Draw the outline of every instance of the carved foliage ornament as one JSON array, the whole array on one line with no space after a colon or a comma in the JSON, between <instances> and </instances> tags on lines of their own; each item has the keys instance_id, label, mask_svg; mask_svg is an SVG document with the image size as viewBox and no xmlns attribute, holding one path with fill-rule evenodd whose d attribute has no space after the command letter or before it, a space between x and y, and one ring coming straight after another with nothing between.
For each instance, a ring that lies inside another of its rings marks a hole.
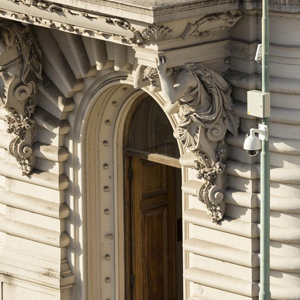
<instances>
[{"instance_id":1,"label":"carved foliage ornament","mask_svg":"<svg viewBox=\"0 0 300 300\"><path fill-rule=\"evenodd\" d=\"M198 171L197 176L201 181L196 185L200 188L197 194L199 200L205 204L212 217L213 222L217 222L223 218L225 210L224 192L226 188L225 160L226 158L225 136L228 130L236 136L238 131L239 121L238 117L233 114L233 106L230 94L231 88L221 75L201 64L192 64L177 68L171 72L165 67L160 67L165 63L159 63L157 69L160 80L162 91L166 99L171 95L168 101L171 106L177 107L177 111L172 111L165 108L166 112L173 113L177 112L180 120L178 126L174 131L174 135L182 144L186 152L180 159L181 164L192 167ZM176 86L186 87L185 91L176 88ZM170 73L174 78L176 80L170 80ZM179 105L179 111L177 106L176 101ZM185 161L189 161L188 165Z\"/></svg>"},{"instance_id":2,"label":"carved foliage ornament","mask_svg":"<svg viewBox=\"0 0 300 300\"><path fill-rule=\"evenodd\" d=\"M89 19L97 19L97 16L94 16L89 14L85 12L72 10L68 8L63 7L62 5L50 3L44 1L32 0L10 0L11 2L16 3L21 3L27 6L34 6L42 10L47 11L54 13L61 14L69 13L73 15L81 15Z\"/></svg>"},{"instance_id":3,"label":"carved foliage ornament","mask_svg":"<svg viewBox=\"0 0 300 300\"><path fill-rule=\"evenodd\" d=\"M224 192L226 188L225 160L226 158L225 135L228 129L236 137L239 123L238 119L233 113L233 106L231 96L231 87L220 75L202 65L198 65L185 66L186 72L192 74L197 82L196 87L184 95L179 101L179 114L180 122L173 135L183 144L185 148L193 153L196 158L194 167L198 172L197 177L205 182L200 189L199 200L205 203L212 216L212 221L217 222L223 218L225 211Z\"/></svg>"},{"instance_id":4,"label":"carved foliage ornament","mask_svg":"<svg viewBox=\"0 0 300 300\"><path fill-rule=\"evenodd\" d=\"M97 30L89 29L70 24L53 21L49 19L44 19L40 17L31 16L27 14L12 12L11 15L18 20L22 20L31 24L42 24L54 29L58 29L70 32L75 32L79 34L87 34L91 36L101 36L104 38L108 38L112 37L117 40L122 40L123 43L134 44L141 46L146 41L154 42L167 39L171 37L172 31L171 29L163 25L151 25L141 32L137 30L126 20L121 18L109 17L105 19L106 23L112 25L117 26L132 33L132 37L108 33ZM59 4L54 4L39 0L8 0L17 4L22 4L28 6L33 6L42 10L57 14L66 17L68 13L74 16L81 16L91 20L95 20L105 17L103 16L89 13L79 10L71 9ZM0 9L0 13L5 14L9 12L1 10Z\"/></svg>"},{"instance_id":5,"label":"carved foliage ornament","mask_svg":"<svg viewBox=\"0 0 300 300\"><path fill-rule=\"evenodd\" d=\"M204 37L210 35L214 32L218 31L223 30L227 27L233 27L237 21L241 18L241 13L237 11L232 11L234 12L230 12L215 14L208 15L201 18L193 24L188 23L184 31L181 36L184 39L194 36Z\"/></svg>"},{"instance_id":6,"label":"carved foliage ornament","mask_svg":"<svg viewBox=\"0 0 300 300\"><path fill-rule=\"evenodd\" d=\"M18 23L7 21L0 21L0 108L4 108L8 113L6 120L8 125L7 132L13 136L9 146L9 151L17 160L22 170L22 175L29 175L33 167L33 162L32 145L35 140L35 122L33 118L35 103L33 96L36 90L35 81L37 78L41 79L41 51L34 37L31 33L29 27L25 27Z\"/></svg>"},{"instance_id":7,"label":"carved foliage ornament","mask_svg":"<svg viewBox=\"0 0 300 300\"><path fill-rule=\"evenodd\" d=\"M169 39L172 35L172 31L170 28L163 25L152 25L147 28L143 30L142 35L143 38L148 41L153 42Z\"/></svg>"}]
</instances>

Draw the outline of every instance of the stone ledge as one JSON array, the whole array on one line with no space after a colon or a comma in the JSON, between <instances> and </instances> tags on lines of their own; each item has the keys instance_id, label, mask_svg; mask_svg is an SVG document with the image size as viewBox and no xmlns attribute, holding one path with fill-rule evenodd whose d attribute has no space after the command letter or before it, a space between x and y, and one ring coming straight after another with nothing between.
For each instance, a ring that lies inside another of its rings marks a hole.
<instances>
[{"instance_id":1,"label":"stone ledge","mask_svg":"<svg viewBox=\"0 0 300 300\"><path fill-rule=\"evenodd\" d=\"M257 74L249 74L236 71L228 71L226 74L225 79L231 84L235 87L241 88L246 90L257 89L261 89L261 76ZM300 89L299 80L295 79L282 78L278 77L274 77L270 76L270 92L276 92L286 94L296 95L300 95Z\"/></svg>"},{"instance_id":2,"label":"stone ledge","mask_svg":"<svg viewBox=\"0 0 300 300\"><path fill-rule=\"evenodd\" d=\"M226 276L224 275L200 269L201 268L189 268L184 271L184 277L185 279L199 284L208 286L230 292L245 296L252 297L257 297L259 292L258 283L254 283L243 280L239 278Z\"/></svg>"},{"instance_id":3,"label":"stone ledge","mask_svg":"<svg viewBox=\"0 0 300 300\"><path fill-rule=\"evenodd\" d=\"M235 219L227 218L224 219L217 225L211 222L210 218L205 212L195 209L190 209L184 212L184 221L191 223L195 225L204 227L241 236L249 238L254 238L259 237L260 224L256 223L251 223ZM274 241L295 244L300 244L300 233L299 228L286 227L282 227L271 225L270 228L270 240Z\"/></svg>"},{"instance_id":4,"label":"stone ledge","mask_svg":"<svg viewBox=\"0 0 300 300\"><path fill-rule=\"evenodd\" d=\"M75 281L74 275L73 275L68 267L69 271L65 273L65 272L60 271L65 263L58 261L57 267L55 267L56 270L53 269L53 264L49 264L48 260L40 260L35 257L34 260L39 260L39 265L43 264L43 267L34 266L33 264L28 262L28 256L23 254L18 253L14 253L14 257L12 258L13 249L6 249L2 250L0 258L1 262L0 279L1 281L11 283L13 279L13 283L18 285L25 286L33 284L38 290L44 289L48 290L50 288L59 291L61 287L66 288L71 288ZM52 266L51 272L49 272L49 266ZM29 261L33 260L29 257Z\"/></svg>"},{"instance_id":5,"label":"stone ledge","mask_svg":"<svg viewBox=\"0 0 300 300\"><path fill-rule=\"evenodd\" d=\"M67 247L70 243L70 238L68 234L64 232L62 233L49 230L31 225L26 224L19 222L6 219L4 216L0 216L0 231L11 235L30 240L34 241L48 245L60 248Z\"/></svg>"},{"instance_id":6,"label":"stone ledge","mask_svg":"<svg viewBox=\"0 0 300 300\"><path fill-rule=\"evenodd\" d=\"M65 204L59 204L52 202L47 201L15 193L9 192L4 191L4 189L0 188L0 203L8 206L28 211L34 213L47 216L53 218L60 219L64 219L68 217L70 212L69 207Z\"/></svg>"},{"instance_id":7,"label":"stone ledge","mask_svg":"<svg viewBox=\"0 0 300 300\"><path fill-rule=\"evenodd\" d=\"M249 164L231 160L227 160L226 169L226 173L230 175L240 177L238 178L255 179L260 179L260 164ZM291 184L300 185L300 172L299 168L271 168L270 173L270 178L271 182L281 183L286 184Z\"/></svg>"},{"instance_id":8,"label":"stone ledge","mask_svg":"<svg viewBox=\"0 0 300 300\"><path fill-rule=\"evenodd\" d=\"M296 125L300 125L300 110L294 109L279 108L277 107L271 107L270 120L270 122L284 124ZM240 117L246 119L257 119L256 117L249 115L246 114L247 110L247 104L243 102L239 101L235 101L234 103L235 107L235 114Z\"/></svg>"},{"instance_id":9,"label":"stone ledge","mask_svg":"<svg viewBox=\"0 0 300 300\"><path fill-rule=\"evenodd\" d=\"M208 257L219 260L247 267L259 267L259 259L257 253L248 252L230 247L209 242L203 241L200 239L192 238L184 241L183 248L187 251L203 256Z\"/></svg>"},{"instance_id":10,"label":"stone ledge","mask_svg":"<svg viewBox=\"0 0 300 300\"><path fill-rule=\"evenodd\" d=\"M296 155L299 156L300 154L300 140L284 139L270 137L270 151L273 152L292 155ZM245 133L240 133L239 136L235 137L229 133L226 137L226 141L229 145L241 148L243 148L243 145L245 137Z\"/></svg>"},{"instance_id":11,"label":"stone ledge","mask_svg":"<svg viewBox=\"0 0 300 300\"><path fill-rule=\"evenodd\" d=\"M257 193L240 192L240 191L232 189L227 189L225 192L225 199L226 203L233 205L237 205L243 207L252 208L256 208L260 206L260 199L261 195ZM271 200L270 207L271 211L275 211L285 213L296 214L300 214L300 203L299 198L293 197L283 197L271 195Z\"/></svg>"},{"instance_id":12,"label":"stone ledge","mask_svg":"<svg viewBox=\"0 0 300 300\"><path fill-rule=\"evenodd\" d=\"M28 176L22 176L21 172L17 165L7 162L0 158L0 175L10 178L29 183L34 184L52 189L57 190L63 190L67 189L69 185L69 181L66 175L57 175L52 173L39 171L34 169L32 174Z\"/></svg>"},{"instance_id":13,"label":"stone ledge","mask_svg":"<svg viewBox=\"0 0 300 300\"><path fill-rule=\"evenodd\" d=\"M33 149L35 157L41 158L56 162L63 162L67 160L68 158L69 153L67 149L63 146L59 147L51 145L46 145L39 142L37 142L33 145Z\"/></svg>"},{"instance_id":14,"label":"stone ledge","mask_svg":"<svg viewBox=\"0 0 300 300\"><path fill-rule=\"evenodd\" d=\"M192 223L196 225L201 226L215 230L222 231L220 232L225 232L249 238L254 238L259 237L259 232L257 224L238 220L225 218L221 221L219 225L211 222L211 218L206 214L208 213L195 209L190 209L184 212L184 221Z\"/></svg>"}]
</instances>

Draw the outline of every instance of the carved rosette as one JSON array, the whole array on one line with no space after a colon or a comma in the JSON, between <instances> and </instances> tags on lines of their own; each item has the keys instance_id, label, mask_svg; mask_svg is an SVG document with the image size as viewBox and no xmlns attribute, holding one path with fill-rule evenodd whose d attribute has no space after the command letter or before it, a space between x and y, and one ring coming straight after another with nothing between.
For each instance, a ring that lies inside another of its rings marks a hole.
<instances>
[{"instance_id":1,"label":"carved rosette","mask_svg":"<svg viewBox=\"0 0 300 300\"><path fill-rule=\"evenodd\" d=\"M35 140L35 122L33 118L34 110L36 104L34 100L35 88L35 81L37 78L41 79L41 52L37 43L34 37L31 33L29 27L25 27L21 24L3 20L0 24L0 84L0 108L4 108L7 112L6 121L8 125L7 131L12 137L8 150L16 159L22 171L22 175L29 175L34 167L34 160L32 146Z\"/></svg>"}]
</instances>

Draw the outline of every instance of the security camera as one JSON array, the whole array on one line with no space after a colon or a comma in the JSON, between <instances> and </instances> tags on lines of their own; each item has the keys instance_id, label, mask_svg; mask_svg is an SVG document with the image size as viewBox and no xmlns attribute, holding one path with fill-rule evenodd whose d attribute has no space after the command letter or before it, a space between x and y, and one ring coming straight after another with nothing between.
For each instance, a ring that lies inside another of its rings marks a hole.
<instances>
[{"instance_id":1,"label":"security camera","mask_svg":"<svg viewBox=\"0 0 300 300\"><path fill-rule=\"evenodd\" d=\"M260 139L256 136L254 130L251 129L249 134L246 135L246 139L245 139L243 148L245 149L250 156L256 156L261 148L261 143Z\"/></svg>"},{"instance_id":2,"label":"security camera","mask_svg":"<svg viewBox=\"0 0 300 300\"><path fill-rule=\"evenodd\" d=\"M268 138L268 129L266 125L259 124L259 129L251 128L250 130L250 134L247 134L244 143L243 147L247 152L250 156L256 156L261 148L261 140L267 140ZM258 136L256 135L257 133L258 135Z\"/></svg>"}]
</instances>

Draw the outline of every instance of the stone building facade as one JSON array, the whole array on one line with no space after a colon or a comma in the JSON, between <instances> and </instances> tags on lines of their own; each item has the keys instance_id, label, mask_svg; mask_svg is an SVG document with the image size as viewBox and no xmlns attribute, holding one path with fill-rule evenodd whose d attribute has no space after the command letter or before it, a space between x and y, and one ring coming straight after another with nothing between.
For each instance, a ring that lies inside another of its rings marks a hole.
<instances>
[{"instance_id":1,"label":"stone building facade","mask_svg":"<svg viewBox=\"0 0 300 300\"><path fill-rule=\"evenodd\" d=\"M244 135L260 121L246 113L247 90L261 89L261 66L253 60L260 37L261 2L252 0L183 1L83 0L1 0L0 11L0 300L123 300L127 299L204 300L257 300L259 290L259 210L260 202L259 179L259 156L251 157L243 150ZM271 100L270 135L271 169L271 292L273 300L300 300L300 134L300 59L299 48L300 2L270 0L270 80Z\"/></svg>"}]
</instances>

